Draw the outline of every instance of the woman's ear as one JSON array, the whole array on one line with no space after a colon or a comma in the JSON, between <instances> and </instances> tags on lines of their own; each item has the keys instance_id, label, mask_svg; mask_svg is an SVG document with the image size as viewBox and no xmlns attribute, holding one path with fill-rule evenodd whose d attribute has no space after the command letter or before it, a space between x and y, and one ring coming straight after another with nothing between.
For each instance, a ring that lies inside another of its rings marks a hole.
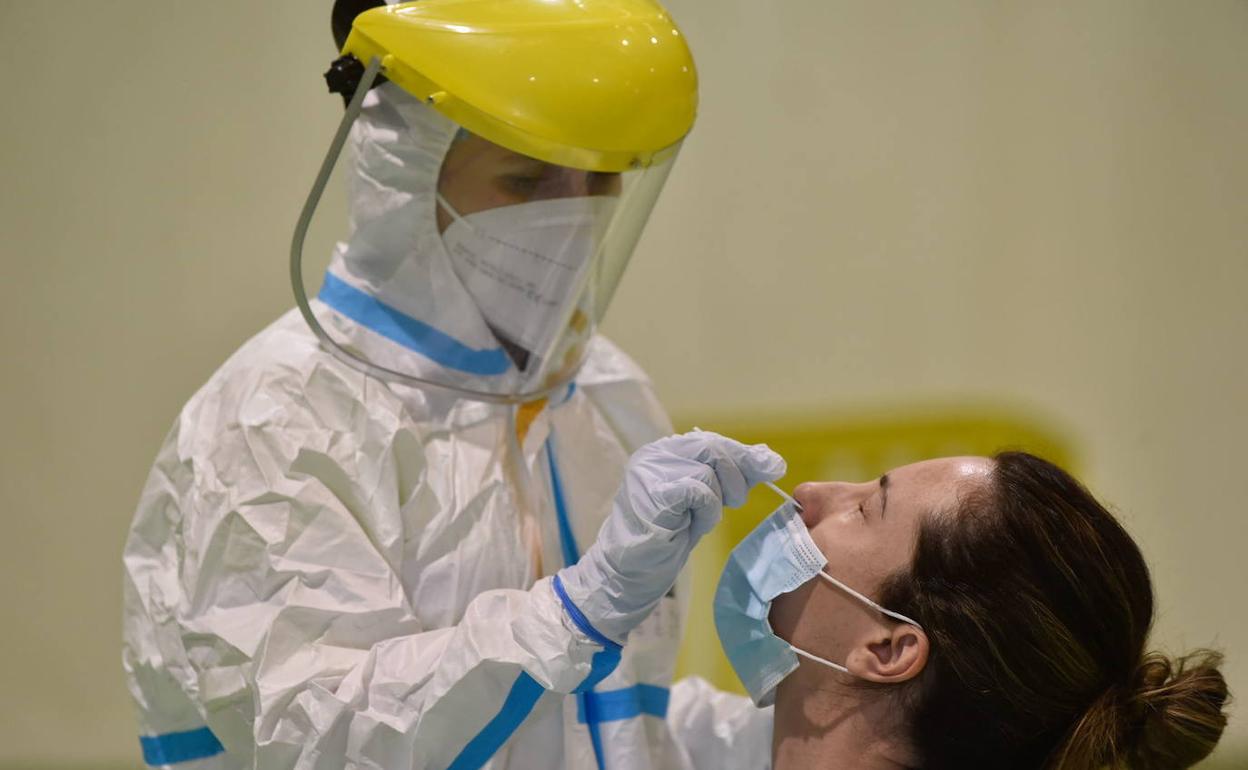
<instances>
[{"instance_id":1,"label":"woman's ear","mask_svg":"<svg viewBox=\"0 0 1248 770\"><path fill-rule=\"evenodd\" d=\"M848 656L847 666L853 674L865 680L881 683L901 683L917 677L926 666L929 650L929 641L922 629L908 624L898 624L889 631L878 633L855 646Z\"/></svg>"}]
</instances>

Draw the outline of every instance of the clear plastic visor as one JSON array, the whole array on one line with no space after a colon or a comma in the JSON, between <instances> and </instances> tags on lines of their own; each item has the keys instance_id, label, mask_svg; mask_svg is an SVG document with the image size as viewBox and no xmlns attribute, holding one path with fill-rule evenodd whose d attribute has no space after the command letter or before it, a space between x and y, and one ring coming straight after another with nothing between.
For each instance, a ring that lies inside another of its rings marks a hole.
<instances>
[{"instance_id":1,"label":"clear plastic visor","mask_svg":"<svg viewBox=\"0 0 1248 770\"><path fill-rule=\"evenodd\" d=\"M513 151L461 130L451 143L439 172L436 219L450 265L487 325L529 385L540 386L569 377L583 359L586 343L602 319L671 166L671 158L660 165L619 173L600 172L556 165Z\"/></svg>"}]
</instances>

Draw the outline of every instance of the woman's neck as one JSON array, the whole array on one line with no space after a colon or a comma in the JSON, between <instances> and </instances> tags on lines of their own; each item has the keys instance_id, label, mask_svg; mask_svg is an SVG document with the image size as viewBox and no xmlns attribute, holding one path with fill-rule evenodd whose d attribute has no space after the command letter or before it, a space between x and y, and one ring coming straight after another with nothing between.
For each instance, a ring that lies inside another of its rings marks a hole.
<instances>
[{"instance_id":1,"label":"woman's neck","mask_svg":"<svg viewBox=\"0 0 1248 770\"><path fill-rule=\"evenodd\" d=\"M791 676L781 682L776 695L772 752L772 770L821 770L825 768L861 770L901 770L915 766L914 758L907 742L902 739L902 721L893 700L884 692L854 688L833 681L828 677L815 682Z\"/></svg>"}]
</instances>

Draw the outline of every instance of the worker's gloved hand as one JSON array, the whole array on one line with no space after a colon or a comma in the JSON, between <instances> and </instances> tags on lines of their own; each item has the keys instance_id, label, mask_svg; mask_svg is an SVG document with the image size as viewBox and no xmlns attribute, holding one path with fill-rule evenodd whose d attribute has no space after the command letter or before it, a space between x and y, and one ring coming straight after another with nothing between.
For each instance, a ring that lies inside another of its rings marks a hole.
<instances>
[{"instance_id":1,"label":"worker's gloved hand","mask_svg":"<svg viewBox=\"0 0 1248 770\"><path fill-rule=\"evenodd\" d=\"M776 480L785 474L786 461L763 444L748 446L711 432L696 431L665 438L643 446L630 458L623 483L615 497L613 508L594 542L576 564L563 568L555 578L555 588L576 625L592 637L599 635L619 644L652 610L674 583L696 542L720 520L723 508L743 505L749 489L759 482Z\"/></svg>"}]
</instances>

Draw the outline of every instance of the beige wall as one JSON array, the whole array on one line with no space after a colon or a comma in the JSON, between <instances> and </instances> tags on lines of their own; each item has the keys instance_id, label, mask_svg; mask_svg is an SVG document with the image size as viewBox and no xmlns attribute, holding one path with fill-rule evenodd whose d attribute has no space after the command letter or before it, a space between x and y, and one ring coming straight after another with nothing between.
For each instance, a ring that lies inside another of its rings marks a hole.
<instances>
[{"instance_id":1,"label":"beige wall","mask_svg":"<svg viewBox=\"0 0 1248 770\"><path fill-rule=\"evenodd\" d=\"M1230 0L1085 3L673 0L672 9L695 48L704 87L701 116L613 310L607 328L650 369L670 409L685 418L873 412L914 404L979 405L1030 415L1075 438L1091 484L1120 510L1153 563L1160 597L1157 642L1176 649L1213 642L1229 650L1232 683L1248 694L1248 615L1243 610L1248 515L1243 502L1248 364L1243 330L1248 327L1248 3ZM0 253L3 257L0 495L8 527L0 563L5 633L0 671L9 701L0 720L0 762L126 760L136 751L118 660L119 550L150 457L183 401L233 347L289 305L284 266L289 229L339 113L319 78L331 55L326 2L225 2L0 3L0 55L6 74L0 129ZM311 247L323 252L342 207L330 202ZM1248 749L1248 725L1235 724L1229 741Z\"/></svg>"}]
</instances>

